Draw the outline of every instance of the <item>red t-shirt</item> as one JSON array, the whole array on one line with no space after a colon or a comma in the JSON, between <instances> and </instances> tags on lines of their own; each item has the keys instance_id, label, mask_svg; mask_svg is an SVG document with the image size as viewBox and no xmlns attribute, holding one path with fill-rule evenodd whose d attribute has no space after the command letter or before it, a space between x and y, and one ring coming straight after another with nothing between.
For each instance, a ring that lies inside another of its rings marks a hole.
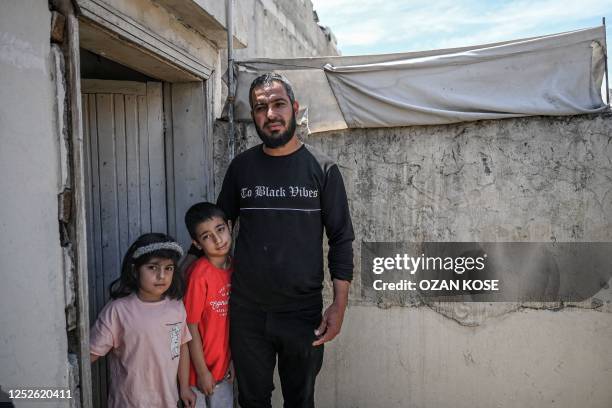
<instances>
[{"instance_id":1,"label":"red t-shirt","mask_svg":"<svg viewBox=\"0 0 612 408\"><path fill-rule=\"evenodd\" d=\"M206 257L201 257L193 263L188 272L187 288L184 300L188 324L198 324L198 330L202 340L205 363L217 382L222 380L227 373L231 359L229 344L229 319L228 312L232 269L226 270L220 269L211 264ZM196 386L196 374L193 364L191 364L189 384Z\"/></svg>"}]
</instances>

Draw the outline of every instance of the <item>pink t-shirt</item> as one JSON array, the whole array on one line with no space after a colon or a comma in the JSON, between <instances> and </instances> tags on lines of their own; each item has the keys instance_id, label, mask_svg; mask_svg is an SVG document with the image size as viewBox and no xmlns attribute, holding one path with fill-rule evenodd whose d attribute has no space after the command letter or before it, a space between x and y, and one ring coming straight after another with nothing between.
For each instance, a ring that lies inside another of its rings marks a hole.
<instances>
[{"instance_id":1,"label":"pink t-shirt","mask_svg":"<svg viewBox=\"0 0 612 408\"><path fill-rule=\"evenodd\" d=\"M130 407L175 407L179 398L177 386L177 375L180 352L180 346L191 339L186 323L186 313L182 301L166 299L158 302L142 302L135 293L126 297L113 300L104 307L91 331L90 338L90 353L103 356L109 353L110 386L108 404L109 408Z\"/></svg>"}]
</instances>

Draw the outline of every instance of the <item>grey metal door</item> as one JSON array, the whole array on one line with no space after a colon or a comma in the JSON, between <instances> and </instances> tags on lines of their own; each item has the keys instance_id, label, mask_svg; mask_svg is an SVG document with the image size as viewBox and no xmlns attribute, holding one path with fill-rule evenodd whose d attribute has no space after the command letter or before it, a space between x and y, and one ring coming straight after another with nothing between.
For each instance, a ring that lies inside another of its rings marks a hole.
<instances>
[{"instance_id":1,"label":"grey metal door","mask_svg":"<svg viewBox=\"0 0 612 408\"><path fill-rule=\"evenodd\" d=\"M162 97L162 84L158 82L139 82L96 80L82 80L83 125L86 167L87 214L88 240L89 297L90 323L94 322L98 314L109 298L108 288L110 283L119 276L122 257L129 246L140 234L147 232L167 232L166 183ZM94 407L106 407L107 385L107 376L105 360L92 366Z\"/></svg>"}]
</instances>

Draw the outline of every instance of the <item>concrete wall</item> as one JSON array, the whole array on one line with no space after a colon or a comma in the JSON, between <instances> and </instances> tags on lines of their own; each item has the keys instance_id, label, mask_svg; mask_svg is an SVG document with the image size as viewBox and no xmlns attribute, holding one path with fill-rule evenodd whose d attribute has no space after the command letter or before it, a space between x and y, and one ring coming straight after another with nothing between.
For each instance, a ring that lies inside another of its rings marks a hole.
<instances>
[{"instance_id":1,"label":"concrete wall","mask_svg":"<svg viewBox=\"0 0 612 408\"><path fill-rule=\"evenodd\" d=\"M282 58L338 55L336 44L328 40L313 18L313 7L310 0L297 0L288 2L283 0L248 0L244 1L235 1L238 8L236 25L243 24L247 26L247 47L235 50L236 59L263 58Z\"/></svg>"},{"instance_id":2,"label":"concrete wall","mask_svg":"<svg viewBox=\"0 0 612 408\"><path fill-rule=\"evenodd\" d=\"M349 308L341 335L326 347L324 365L317 382L316 400L319 407L365 407L514 408L573 407L606 408L612 406L612 391L609 385L612 380L610 351L612 335L612 314L578 309L554 311L524 309L488 321L478 327L465 327L428 308L402 308L380 309L373 306L353 306Z\"/></svg>"},{"instance_id":3,"label":"concrete wall","mask_svg":"<svg viewBox=\"0 0 612 408\"><path fill-rule=\"evenodd\" d=\"M4 393L10 388L38 387L69 387L63 271L58 218L58 195L62 185L60 163L60 139L56 132L55 84L50 45L50 14L46 0L4 1L0 7L0 128L2 146L0 150L0 190L2 194L0 201L0 256L2 260L0 294L0 384ZM17 407L39 406L37 402L15 401ZM68 406L68 402L40 404L46 406Z\"/></svg>"},{"instance_id":4,"label":"concrete wall","mask_svg":"<svg viewBox=\"0 0 612 408\"><path fill-rule=\"evenodd\" d=\"M464 303L430 304L423 302L404 308L391 303L376 304L361 299L360 256L361 241L568 241L610 241L612 237L612 113L594 116L538 117L465 123L452 125L342 131L313 134L306 140L335 159L341 168L347 188L356 235L355 248L356 267L349 308L341 336L327 346L324 367L317 384L317 404L322 407L602 407L612 407L612 352L612 293L609 287L581 304L502 304ZM252 125L240 125L239 150L259 142ZM216 158L223 164L225 142L221 138L223 124L217 123ZM217 189L226 167L217 169ZM278 391L274 396L277 407L281 400Z\"/></svg>"}]
</instances>

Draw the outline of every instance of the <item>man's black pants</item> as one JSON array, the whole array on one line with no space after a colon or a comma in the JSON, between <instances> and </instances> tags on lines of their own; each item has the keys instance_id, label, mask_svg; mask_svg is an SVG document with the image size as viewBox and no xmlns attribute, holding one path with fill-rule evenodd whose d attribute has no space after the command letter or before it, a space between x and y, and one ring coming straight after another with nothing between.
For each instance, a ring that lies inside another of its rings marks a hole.
<instances>
[{"instance_id":1,"label":"man's black pants","mask_svg":"<svg viewBox=\"0 0 612 408\"><path fill-rule=\"evenodd\" d=\"M323 357L323 346L313 347L312 343L315 339L314 331L321 322L321 305L302 310L287 312L268 312L232 303L230 307L230 344L238 388L238 398L241 408L270 408L272 392L274 388L273 375L278 354L279 373L285 408L305 408L314 407L314 395L315 379L321 368Z\"/></svg>"}]
</instances>

